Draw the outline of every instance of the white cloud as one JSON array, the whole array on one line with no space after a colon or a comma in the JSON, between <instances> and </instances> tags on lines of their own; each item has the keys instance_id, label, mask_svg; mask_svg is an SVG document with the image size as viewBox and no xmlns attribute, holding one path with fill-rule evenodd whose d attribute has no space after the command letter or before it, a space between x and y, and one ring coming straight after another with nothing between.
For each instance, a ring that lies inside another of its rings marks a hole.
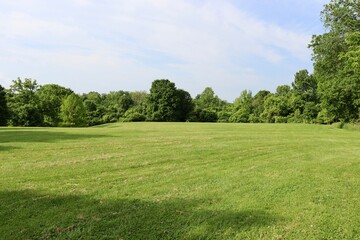
<instances>
[{"instance_id":1,"label":"white cloud","mask_svg":"<svg viewBox=\"0 0 360 240\"><path fill-rule=\"evenodd\" d=\"M310 39L309 35L266 22L237 7L230 1L207 1L139 0L135 1L115 0L100 1L84 0L67 0L55 3L36 0L5 4L9 11L0 14L0 50L3 54L0 58L0 63L8 68L2 72L8 76L33 74L41 78L50 78L65 86L74 87L76 91L88 91L89 87L94 90L107 91L119 88L127 90L148 89L152 80L156 78L169 78L180 86L193 93L199 92L206 86L217 86L223 94L233 91L234 86L239 87L239 94L242 89L261 85L261 68L254 72L245 71L250 68L256 68L256 62L266 63L275 67L293 60L307 63L310 55L306 47ZM231 92L228 98L234 98Z\"/></svg>"}]
</instances>

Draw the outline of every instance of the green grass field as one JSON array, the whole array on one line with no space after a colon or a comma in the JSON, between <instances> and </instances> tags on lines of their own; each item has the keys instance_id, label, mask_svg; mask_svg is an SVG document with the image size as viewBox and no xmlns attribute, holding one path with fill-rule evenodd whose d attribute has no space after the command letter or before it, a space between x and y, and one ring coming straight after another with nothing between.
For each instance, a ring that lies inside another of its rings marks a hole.
<instances>
[{"instance_id":1,"label":"green grass field","mask_svg":"<svg viewBox=\"0 0 360 240\"><path fill-rule=\"evenodd\" d=\"M98 127L79 129L49 128L0 128L0 239L360 239L360 132L320 125L260 124L147 123L119 123Z\"/></svg>"}]
</instances>

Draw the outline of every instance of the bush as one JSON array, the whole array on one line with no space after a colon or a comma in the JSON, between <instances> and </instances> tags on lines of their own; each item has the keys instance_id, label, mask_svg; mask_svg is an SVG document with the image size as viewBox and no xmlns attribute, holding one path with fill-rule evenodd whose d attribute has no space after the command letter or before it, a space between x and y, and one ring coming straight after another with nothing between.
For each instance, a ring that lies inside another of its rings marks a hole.
<instances>
[{"instance_id":1,"label":"bush","mask_svg":"<svg viewBox=\"0 0 360 240\"><path fill-rule=\"evenodd\" d=\"M279 116L275 116L274 119L275 119L275 123L287 123L288 122L288 118L287 117Z\"/></svg>"},{"instance_id":2,"label":"bush","mask_svg":"<svg viewBox=\"0 0 360 240\"><path fill-rule=\"evenodd\" d=\"M229 122L229 119L231 115L228 111L223 110L223 111L218 112L217 115L218 120L216 121L220 122L225 123Z\"/></svg>"},{"instance_id":3,"label":"bush","mask_svg":"<svg viewBox=\"0 0 360 240\"><path fill-rule=\"evenodd\" d=\"M316 122L322 124L330 124L334 122L334 116L330 115L326 109L324 109L319 112L317 117Z\"/></svg>"},{"instance_id":4,"label":"bush","mask_svg":"<svg viewBox=\"0 0 360 240\"><path fill-rule=\"evenodd\" d=\"M261 123L262 122L260 118L260 117L253 115L255 114L250 114L249 117L249 122L252 123Z\"/></svg>"},{"instance_id":5,"label":"bush","mask_svg":"<svg viewBox=\"0 0 360 240\"><path fill-rule=\"evenodd\" d=\"M102 119L103 123L114 123L118 121L118 117L117 119L116 116L112 114L108 115L110 114L107 114L103 116Z\"/></svg>"},{"instance_id":6,"label":"bush","mask_svg":"<svg viewBox=\"0 0 360 240\"><path fill-rule=\"evenodd\" d=\"M191 122L217 122L218 120L217 112L204 109L197 109L190 115L189 120Z\"/></svg>"},{"instance_id":7,"label":"bush","mask_svg":"<svg viewBox=\"0 0 360 240\"><path fill-rule=\"evenodd\" d=\"M143 114L137 111L136 109L132 108L125 112L124 116L121 120L125 122L139 122L144 121L146 120L146 116Z\"/></svg>"}]
</instances>

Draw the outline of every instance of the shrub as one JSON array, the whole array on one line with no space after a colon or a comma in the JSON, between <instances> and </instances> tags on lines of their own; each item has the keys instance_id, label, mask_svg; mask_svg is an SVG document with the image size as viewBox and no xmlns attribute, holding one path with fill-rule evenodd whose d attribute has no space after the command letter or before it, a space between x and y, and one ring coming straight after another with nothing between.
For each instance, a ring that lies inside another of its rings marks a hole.
<instances>
[{"instance_id":1,"label":"shrub","mask_svg":"<svg viewBox=\"0 0 360 240\"><path fill-rule=\"evenodd\" d=\"M275 123L287 123L288 119L287 117L280 116L276 116L274 117L275 119Z\"/></svg>"},{"instance_id":2,"label":"shrub","mask_svg":"<svg viewBox=\"0 0 360 240\"><path fill-rule=\"evenodd\" d=\"M144 121L146 120L146 116L143 114L137 111L136 109L132 108L125 112L124 117L123 119L122 117L122 121L127 122L139 122Z\"/></svg>"}]
</instances>

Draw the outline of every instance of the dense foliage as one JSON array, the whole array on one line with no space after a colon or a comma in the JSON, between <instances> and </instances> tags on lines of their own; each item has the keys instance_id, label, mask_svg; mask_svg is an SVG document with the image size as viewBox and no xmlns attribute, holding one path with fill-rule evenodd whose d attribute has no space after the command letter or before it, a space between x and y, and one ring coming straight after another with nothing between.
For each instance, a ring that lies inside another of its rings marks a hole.
<instances>
[{"instance_id":1,"label":"dense foliage","mask_svg":"<svg viewBox=\"0 0 360 240\"><path fill-rule=\"evenodd\" d=\"M36 93L40 87L35 80L30 79L26 78L23 82L19 77L17 80L13 80L13 83L8 91L7 98L8 107L10 111L10 117L9 124L16 126L38 126L43 125L42 110L41 112L40 101Z\"/></svg>"},{"instance_id":2,"label":"dense foliage","mask_svg":"<svg viewBox=\"0 0 360 240\"><path fill-rule=\"evenodd\" d=\"M262 122L271 123L316 123L329 124L335 122L359 122L360 116L360 0L331 0L329 4L325 5L322 14L322 20L328 31L321 35L314 35L309 47L313 50L314 74L310 74L308 70L301 70L295 74L292 84L278 86L275 94L263 89L253 96L252 92L247 90L239 91L240 95L233 103L229 103L219 98L211 87L207 87L193 99L187 91L176 88L175 83L165 79L157 80L153 82L149 93L143 92L113 91L106 94L91 92L79 96L70 89L54 84L39 86L35 80L25 78L24 82L19 78L13 82L9 90L4 90L0 85L0 125L27 126L89 126L118 121L174 121L256 123Z\"/></svg>"},{"instance_id":3,"label":"dense foliage","mask_svg":"<svg viewBox=\"0 0 360 240\"><path fill-rule=\"evenodd\" d=\"M150 91L150 93L147 97L146 102L147 115L147 119L151 121L183 121L187 120L187 117L192 110L192 101L191 97L189 93L183 90L176 88L174 83L164 79L162 80L155 80L152 84Z\"/></svg>"},{"instance_id":4,"label":"dense foliage","mask_svg":"<svg viewBox=\"0 0 360 240\"><path fill-rule=\"evenodd\" d=\"M315 77L318 82L318 91L321 102L321 120L326 123L336 121L352 121L359 118L360 96L360 20L360 0L332 0L325 7L322 13L322 19L329 32L325 34L314 36L310 45L313 50L314 69Z\"/></svg>"},{"instance_id":5,"label":"dense foliage","mask_svg":"<svg viewBox=\"0 0 360 240\"><path fill-rule=\"evenodd\" d=\"M61 106L61 109L60 114L63 120L63 125L66 126L85 126L86 124L86 110L84 105L81 99L78 95L74 94L71 94L66 97Z\"/></svg>"},{"instance_id":6,"label":"dense foliage","mask_svg":"<svg viewBox=\"0 0 360 240\"><path fill-rule=\"evenodd\" d=\"M35 80L27 79L23 81L20 79L14 80L9 90L0 90L1 116L2 125L23 126L91 126L106 123L121 121L175 121L214 122L253 123L265 122L270 123L303 122L310 123L325 122L321 113L321 102L317 92L317 82L314 76L306 70L300 70L295 76L292 86L286 85L279 86L274 94L263 89L253 96L251 91L243 90L240 95L233 103L229 103L219 98L210 87L205 88L203 92L192 99L190 94L186 90L177 89L174 83L168 80L155 80L151 86L150 93L140 92L114 91L106 94L91 92L80 95L76 94L70 89L54 84L39 86Z\"/></svg>"},{"instance_id":7,"label":"dense foliage","mask_svg":"<svg viewBox=\"0 0 360 240\"><path fill-rule=\"evenodd\" d=\"M48 84L40 87L36 94L38 96L41 112L43 116L43 122L45 126L58 126L62 121L60 114L61 107L66 97L73 93L73 90L54 84Z\"/></svg>"},{"instance_id":8,"label":"dense foliage","mask_svg":"<svg viewBox=\"0 0 360 240\"><path fill-rule=\"evenodd\" d=\"M4 88L0 85L0 126L3 126L7 124L8 112L7 104L6 99L6 93Z\"/></svg>"}]
</instances>

